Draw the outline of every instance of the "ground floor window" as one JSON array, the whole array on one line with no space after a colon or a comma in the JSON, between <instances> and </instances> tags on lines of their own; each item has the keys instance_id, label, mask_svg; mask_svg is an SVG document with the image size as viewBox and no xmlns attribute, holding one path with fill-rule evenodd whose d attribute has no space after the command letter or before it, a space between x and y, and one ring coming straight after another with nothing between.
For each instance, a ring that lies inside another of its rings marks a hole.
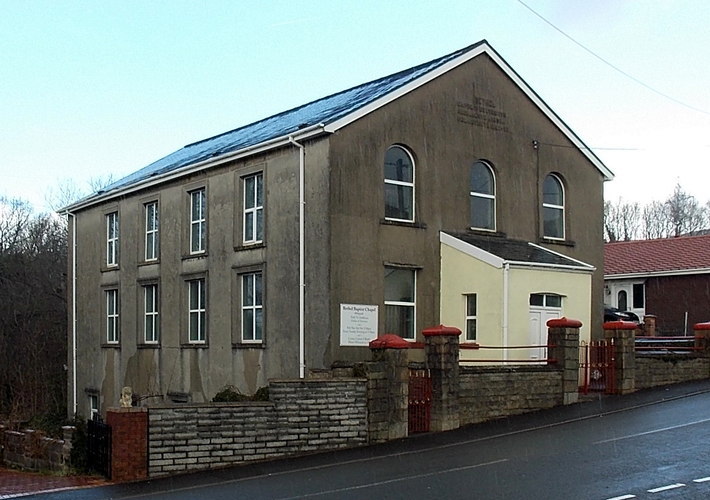
<instances>
[{"instance_id":1,"label":"ground floor window","mask_svg":"<svg viewBox=\"0 0 710 500\"><path fill-rule=\"evenodd\" d=\"M415 318L416 306L415 302L416 278L416 270L389 267L385 267L385 329L386 333L393 333L409 340L415 340Z\"/></svg>"},{"instance_id":2,"label":"ground floor window","mask_svg":"<svg viewBox=\"0 0 710 500\"><path fill-rule=\"evenodd\" d=\"M465 341L477 341L477 294L468 294L464 296L466 301L465 320Z\"/></svg>"}]
</instances>

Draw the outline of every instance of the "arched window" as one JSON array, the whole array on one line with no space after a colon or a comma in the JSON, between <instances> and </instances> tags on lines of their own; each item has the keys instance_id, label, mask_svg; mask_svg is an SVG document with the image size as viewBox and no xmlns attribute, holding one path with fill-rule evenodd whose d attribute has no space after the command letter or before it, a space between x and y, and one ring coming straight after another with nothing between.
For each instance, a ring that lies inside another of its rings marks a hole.
<instances>
[{"instance_id":1,"label":"arched window","mask_svg":"<svg viewBox=\"0 0 710 500\"><path fill-rule=\"evenodd\" d=\"M617 299L617 308L622 311L626 311L628 309L627 296L627 292L623 290L619 291Z\"/></svg>"},{"instance_id":2,"label":"arched window","mask_svg":"<svg viewBox=\"0 0 710 500\"><path fill-rule=\"evenodd\" d=\"M414 222L415 174L413 157L407 150L400 146L392 146L386 151L384 166L384 181L385 219L409 222Z\"/></svg>"},{"instance_id":3,"label":"arched window","mask_svg":"<svg viewBox=\"0 0 710 500\"><path fill-rule=\"evenodd\" d=\"M487 164L480 161L476 161L471 168L470 185L470 220L472 229L481 229L495 231L496 227L495 200L496 195L495 178L492 168Z\"/></svg>"},{"instance_id":4,"label":"arched window","mask_svg":"<svg viewBox=\"0 0 710 500\"><path fill-rule=\"evenodd\" d=\"M543 185L543 223L544 237L556 239L565 239L564 208L565 203L563 185L560 179L555 174L549 174L545 179Z\"/></svg>"}]
</instances>

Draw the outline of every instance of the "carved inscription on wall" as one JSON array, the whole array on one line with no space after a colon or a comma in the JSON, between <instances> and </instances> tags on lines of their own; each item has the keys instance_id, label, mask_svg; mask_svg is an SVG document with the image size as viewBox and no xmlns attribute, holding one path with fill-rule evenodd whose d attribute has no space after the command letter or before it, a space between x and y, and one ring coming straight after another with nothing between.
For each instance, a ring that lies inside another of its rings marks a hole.
<instances>
[{"instance_id":1,"label":"carved inscription on wall","mask_svg":"<svg viewBox=\"0 0 710 500\"><path fill-rule=\"evenodd\" d=\"M457 104L457 121L470 124L490 130L505 132L510 132L507 122L507 114L503 111L499 110L495 102L491 99L473 95L472 102L465 102L459 101Z\"/></svg>"}]
</instances>

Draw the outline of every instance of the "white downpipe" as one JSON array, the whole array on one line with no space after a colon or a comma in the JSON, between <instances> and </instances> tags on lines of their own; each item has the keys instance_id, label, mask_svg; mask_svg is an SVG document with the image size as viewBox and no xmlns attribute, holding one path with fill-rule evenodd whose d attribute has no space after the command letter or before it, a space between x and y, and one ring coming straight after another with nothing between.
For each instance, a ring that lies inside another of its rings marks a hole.
<instances>
[{"instance_id":1,"label":"white downpipe","mask_svg":"<svg viewBox=\"0 0 710 500\"><path fill-rule=\"evenodd\" d=\"M509 278L510 264L505 262L503 269L503 323L502 327L503 331L503 345L508 347L509 313ZM507 349L503 349L503 360L508 361L508 353Z\"/></svg>"},{"instance_id":2,"label":"white downpipe","mask_svg":"<svg viewBox=\"0 0 710 500\"><path fill-rule=\"evenodd\" d=\"M305 378L305 327L304 323L305 307L305 205L305 147L293 139L293 136L289 136L288 141L299 149L299 378Z\"/></svg>"},{"instance_id":3,"label":"white downpipe","mask_svg":"<svg viewBox=\"0 0 710 500\"><path fill-rule=\"evenodd\" d=\"M70 216L72 219L72 278L71 282L72 312L72 387L73 409L72 417L76 416L78 411L77 390L77 325L76 314L77 310L76 303L76 272L77 268L76 249L76 216L67 210L67 224Z\"/></svg>"}]
</instances>

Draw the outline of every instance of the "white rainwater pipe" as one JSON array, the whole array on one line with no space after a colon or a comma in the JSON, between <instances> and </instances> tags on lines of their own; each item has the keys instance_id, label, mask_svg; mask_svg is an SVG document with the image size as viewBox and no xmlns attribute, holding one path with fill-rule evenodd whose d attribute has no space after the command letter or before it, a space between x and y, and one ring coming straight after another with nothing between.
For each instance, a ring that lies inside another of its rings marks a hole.
<instances>
[{"instance_id":1,"label":"white rainwater pipe","mask_svg":"<svg viewBox=\"0 0 710 500\"><path fill-rule=\"evenodd\" d=\"M502 327L503 331L503 345L508 347L509 313L509 278L510 264L505 262L503 269L503 323ZM508 361L508 350L503 348L503 360Z\"/></svg>"},{"instance_id":2,"label":"white rainwater pipe","mask_svg":"<svg viewBox=\"0 0 710 500\"><path fill-rule=\"evenodd\" d=\"M305 308L305 201L305 147L293 139L293 135L288 137L289 142L299 149L299 378L305 378L305 326L304 322Z\"/></svg>"},{"instance_id":3,"label":"white rainwater pipe","mask_svg":"<svg viewBox=\"0 0 710 500\"><path fill-rule=\"evenodd\" d=\"M76 215L67 210L65 213L67 217L67 224L70 216L72 219L72 244L71 248L72 256L72 277L71 284L72 310L71 316L72 318L72 386L73 412L72 416L76 416L78 411L77 390L77 338L76 315L77 310L76 303L76 271L77 267L76 252Z\"/></svg>"}]
</instances>

